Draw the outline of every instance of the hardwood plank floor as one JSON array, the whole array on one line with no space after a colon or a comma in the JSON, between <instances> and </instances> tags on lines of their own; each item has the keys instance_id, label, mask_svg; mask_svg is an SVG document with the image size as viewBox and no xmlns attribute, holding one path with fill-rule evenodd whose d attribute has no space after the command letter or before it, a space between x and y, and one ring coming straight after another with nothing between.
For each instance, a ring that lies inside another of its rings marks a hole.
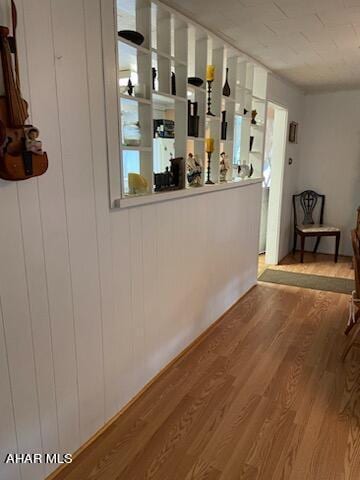
<instances>
[{"instance_id":1,"label":"hardwood plank floor","mask_svg":"<svg viewBox=\"0 0 360 480\"><path fill-rule=\"evenodd\" d=\"M169 369L100 437L91 445L68 467L57 476L56 480L273 480L358 480L360 476L360 354L355 348L344 365L339 359L346 340L342 333L347 316L348 295L275 285L260 284L245 296L202 341Z\"/></svg>"},{"instance_id":2,"label":"hardwood plank floor","mask_svg":"<svg viewBox=\"0 0 360 480\"><path fill-rule=\"evenodd\" d=\"M304 263L300 264L300 253L296 252L294 256L291 252L277 265L269 265L265 264L265 254L259 255L258 272L259 277L267 267L272 269L292 272L327 276L354 279L354 271L351 267L352 263L352 258L347 256L340 256L337 263L334 262L334 256L332 255L325 254L306 252L304 258Z\"/></svg>"}]
</instances>

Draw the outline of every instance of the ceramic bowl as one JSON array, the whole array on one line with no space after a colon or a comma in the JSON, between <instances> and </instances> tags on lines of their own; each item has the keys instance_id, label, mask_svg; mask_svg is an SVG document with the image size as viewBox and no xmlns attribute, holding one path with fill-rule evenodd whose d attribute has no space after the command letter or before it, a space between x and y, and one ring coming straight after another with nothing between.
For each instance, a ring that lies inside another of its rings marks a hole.
<instances>
[{"instance_id":1,"label":"ceramic bowl","mask_svg":"<svg viewBox=\"0 0 360 480\"><path fill-rule=\"evenodd\" d=\"M188 83L197 87L199 87L203 84L203 80L201 78L197 77L189 77L188 79Z\"/></svg>"},{"instance_id":2,"label":"ceramic bowl","mask_svg":"<svg viewBox=\"0 0 360 480\"><path fill-rule=\"evenodd\" d=\"M120 30L122 31L118 31L118 36L123 38L135 44L140 46L144 41L144 36L140 33L136 31L130 30Z\"/></svg>"}]
</instances>

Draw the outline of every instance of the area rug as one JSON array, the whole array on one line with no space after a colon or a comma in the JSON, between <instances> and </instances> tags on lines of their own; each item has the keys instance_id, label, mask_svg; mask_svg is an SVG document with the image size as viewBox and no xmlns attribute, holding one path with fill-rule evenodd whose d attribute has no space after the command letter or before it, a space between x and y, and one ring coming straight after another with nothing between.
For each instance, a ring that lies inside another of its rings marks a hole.
<instances>
[{"instance_id":1,"label":"area rug","mask_svg":"<svg viewBox=\"0 0 360 480\"><path fill-rule=\"evenodd\" d=\"M304 288L340 293L351 294L355 287L354 280L350 279L299 273L277 270L267 268L260 276L257 280L264 282L294 286Z\"/></svg>"}]
</instances>

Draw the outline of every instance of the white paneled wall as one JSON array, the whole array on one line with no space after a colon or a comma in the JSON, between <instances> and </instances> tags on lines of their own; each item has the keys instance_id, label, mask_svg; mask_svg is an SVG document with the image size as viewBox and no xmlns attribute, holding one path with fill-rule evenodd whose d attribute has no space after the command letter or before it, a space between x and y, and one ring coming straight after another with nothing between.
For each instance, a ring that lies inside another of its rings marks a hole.
<instances>
[{"instance_id":1,"label":"white paneled wall","mask_svg":"<svg viewBox=\"0 0 360 480\"><path fill-rule=\"evenodd\" d=\"M21 183L0 182L0 455L10 452L73 452L115 414L163 367L180 352L256 282L258 233L261 185L257 184L127 210L109 211L100 10L99 0L17 0L19 15L19 45L23 91L30 103L32 120L39 128L51 164L46 176ZM53 469L48 466L36 465L9 466L0 457L0 480L41 480ZM8 0L0 0L2 14Z\"/></svg>"}]
</instances>

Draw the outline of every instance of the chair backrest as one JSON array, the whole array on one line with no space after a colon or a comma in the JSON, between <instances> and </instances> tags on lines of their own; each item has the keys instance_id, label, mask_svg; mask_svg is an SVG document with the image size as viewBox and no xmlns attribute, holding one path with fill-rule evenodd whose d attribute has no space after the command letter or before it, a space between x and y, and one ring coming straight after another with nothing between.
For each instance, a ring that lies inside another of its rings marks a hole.
<instances>
[{"instance_id":1,"label":"chair backrest","mask_svg":"<svg viewBox=\"0 0 360 480\"><path fill-rule=\"evenodd\" d=\"M293 196L294 225L298 225L301 224L306 225L317 224L322 224L323 222L324 209L325 199L325 195L319 194L314 191L310 190L306 190L299 194Z\"/></svg>"},{"instance_id":2,"label":"chair backrest","mask_svg":"<svg viewBox=\"0 0 360 480\"><path fill-rule=\"evenodd\" d=\"M354 255L354 262L355 282L355 286L356 294L357 298L360 298L360 238L358 234L356 229L354 229L351 234L352 238L352 243Z\"/></svg>"}]
</instances>

